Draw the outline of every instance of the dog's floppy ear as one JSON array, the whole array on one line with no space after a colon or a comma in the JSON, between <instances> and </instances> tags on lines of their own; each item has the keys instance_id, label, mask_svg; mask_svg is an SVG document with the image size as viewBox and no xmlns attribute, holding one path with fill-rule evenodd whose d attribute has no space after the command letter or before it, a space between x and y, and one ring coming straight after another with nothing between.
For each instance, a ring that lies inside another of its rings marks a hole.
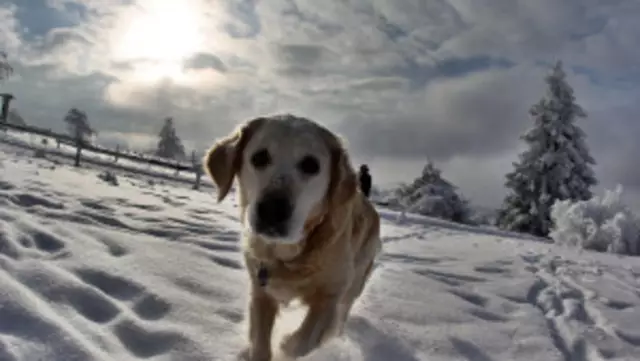
<instances>
[{"instance_id":1,"label":"dog's floppy ear","mask_svg":"<svg viewBox=\"0 0 640 361\"><path fill-rule=\"evenodd\" d=\"M330 182L328 190L328 196L330 204L334 207L343 205L354 197L357 191L357 178L351 164L345 148L340 140L334 136L330 139L331 161L331 171Z\"/></svg>"},{"instance_id":2,"label":"dog's floppy ear","mask_svg":"<svg viewBox=\"0 0 640 361\"><path fill-rule=\"evenodd\" d=\"M241 126L228 136L217 141L209 150L204 157L203 164L206 172L212 179L216 185L218 190L217 202L222 201L228 193L235 177L242 165L242 155L244 148L253 134L264 122L266 118L255 118Z\"/></svg>"}]
</instances>

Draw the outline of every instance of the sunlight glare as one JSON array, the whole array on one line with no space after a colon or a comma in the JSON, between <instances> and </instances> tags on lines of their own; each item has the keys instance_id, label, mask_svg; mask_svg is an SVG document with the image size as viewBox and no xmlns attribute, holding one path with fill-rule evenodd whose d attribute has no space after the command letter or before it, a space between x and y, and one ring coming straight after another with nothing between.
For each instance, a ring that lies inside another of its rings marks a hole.
<instances>
[{"instance_id":1,"label":"sunlight glare","mask_svg":"<svg viewBox=\"0 0 640 361\"><path fill-rule=\"evenodd\" d=\"M182 61L199 51L202 46L202 36L199 30L199 26L201 22L197 6L192 2L187 0L165 0L161 1L147 0L123 19L123 25L114 40L114 57L119 61L142 61L142 63L135 66L136 78L140 77L146 80L155 80L166 77L174 79L182 74Z\"/></svg>"}]
</instances>

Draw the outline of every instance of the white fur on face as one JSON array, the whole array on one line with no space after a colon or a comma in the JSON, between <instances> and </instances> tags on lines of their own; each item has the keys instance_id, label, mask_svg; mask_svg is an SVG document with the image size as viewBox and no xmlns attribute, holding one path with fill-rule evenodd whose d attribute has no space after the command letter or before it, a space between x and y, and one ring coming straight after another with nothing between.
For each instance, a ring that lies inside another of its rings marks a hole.
<instances>
[{"instance_id":1,"label":"white fur on face","mask_svg":"<svg viewBox=\"0 0 640 361\"><path fill-rule=\"evenodd\" d=\"M239 174L239 181L249 204L243 222L249 233L257 234L256 225L256 206L265 193L276 190L285 192L290 198L293 209L293 213L286 227L288 232L282 237L269 237L264 235L260 236L268 242L283 244L295 244L301 241L304 235L304 226L313 209L322 203L327 193L331 172L330 152L316 125L306 120L298 118L271 118L251 137L242 154L242 167ZM305 174L300 168L300 161L307 156L314 157L320 163L319 172L314 175ZM262 169L256 169L250 160L257 151L267 149L271 159L270 164Z\"/></svg>"}]
</instances>

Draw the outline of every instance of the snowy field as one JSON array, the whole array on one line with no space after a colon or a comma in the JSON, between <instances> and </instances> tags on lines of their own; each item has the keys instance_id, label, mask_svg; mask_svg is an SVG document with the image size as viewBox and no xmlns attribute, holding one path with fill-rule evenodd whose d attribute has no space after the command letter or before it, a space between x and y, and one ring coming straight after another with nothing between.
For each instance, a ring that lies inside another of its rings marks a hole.
<instances>
[{"instance_id":1,"label":"snowy field","mask_svg":"<svg viewBox=\"0 0 640 361\"><path fill-rule=\"evenodd\" d=\"M45 361L232 360L244 343L243 314L247 284L237 247L239 226L233 199L218 205L209 191L194 192L186 185L152 185L142 176L120 176L118 187L99 180L97 170L57 166L47 160L15 155L16 150L0 143L0 361ZM383 220L384 253L370 283L349 322L346 334L305 359L309 360L424 361L464 360L483 361L555 361L640 360L640 259L566 249L531 239L511 237L493 230L467 227L415 216L399 221L396 213L379 208ZM302 310L294 308L283 313L276 330L276 338L294 328Z\"/></svg>"}]
</instances>

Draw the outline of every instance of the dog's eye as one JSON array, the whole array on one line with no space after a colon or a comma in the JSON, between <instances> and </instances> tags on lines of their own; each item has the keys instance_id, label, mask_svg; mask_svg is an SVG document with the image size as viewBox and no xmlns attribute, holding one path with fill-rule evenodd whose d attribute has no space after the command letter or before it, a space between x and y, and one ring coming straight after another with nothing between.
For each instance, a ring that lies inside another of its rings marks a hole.
<instances>
[{"instance_id":1,"label":"dog's eye","mask_svg":"<svg viewBox=\"0 0 640 361\"><path fill-rule=\"evenodd\" d=\"M305 156L298 164L298 169L299 167L300 171L308 175L314 175L318 173L320 169L320 166L318 161L315 157L311 156Z\"/></svg>"},{"instance_id":2,"label":"dog's eye","mask_svg":"<svg viewBox=\"0 0 640 361\"><path fill-rule=\"evenodd\" d=\"M255 168L260 169L264 168L270 164L271 162L271 157L268 151L268 150L263 148L257 151L252 155L250 160L252 164Z\"/></svg>"}]
</instances>

